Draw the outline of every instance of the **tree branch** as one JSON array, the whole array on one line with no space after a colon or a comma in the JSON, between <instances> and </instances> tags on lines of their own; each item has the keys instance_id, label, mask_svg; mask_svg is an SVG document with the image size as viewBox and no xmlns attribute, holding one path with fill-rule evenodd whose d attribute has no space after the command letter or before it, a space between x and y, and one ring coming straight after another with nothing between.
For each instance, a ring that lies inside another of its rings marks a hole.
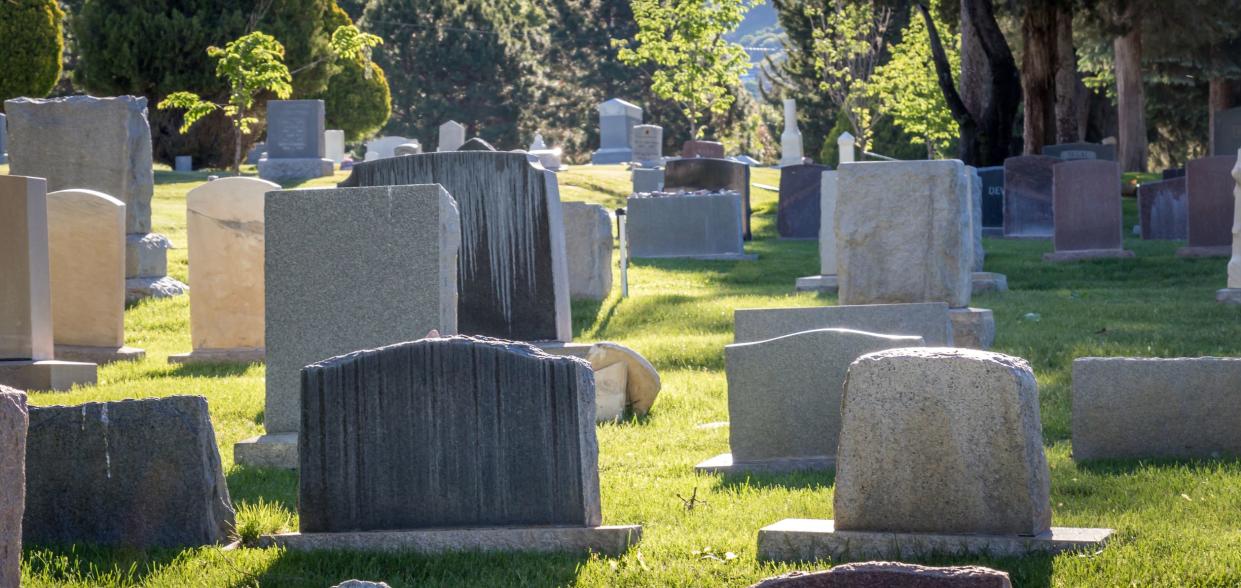
<instances>
[{"instance_id":1,"label":"tree branch","mask_svg":"<svg viewBox=\"0 0 1241 588\"><path fill-rule=\"evenodd\" d=\"M976 125L974 117L969 111L959 93L952 77L952 72L937 29L925 4L920 2L918 8L925 21L938 81L950 111L959 125Z\"/></svg>"}]
</instances>

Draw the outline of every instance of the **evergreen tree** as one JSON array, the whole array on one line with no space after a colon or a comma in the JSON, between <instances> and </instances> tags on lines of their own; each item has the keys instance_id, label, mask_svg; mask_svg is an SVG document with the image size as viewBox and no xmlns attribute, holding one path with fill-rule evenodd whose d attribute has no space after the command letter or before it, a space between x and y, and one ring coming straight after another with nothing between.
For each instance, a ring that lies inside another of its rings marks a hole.
<instances>
[{"instance_id":1,"label":"evergreen tree","mask_svg":"<svg viewBox=\"0 0 1241 588\"><path fill-rule=\"evenodd\" d=\"M52 90L60 76L63 45L62 24L64 14L53 0L0 0L0 39L4 39L0 47L0 112L6 99L19 97L44 97Z\"/></svg>"}]
</instances>

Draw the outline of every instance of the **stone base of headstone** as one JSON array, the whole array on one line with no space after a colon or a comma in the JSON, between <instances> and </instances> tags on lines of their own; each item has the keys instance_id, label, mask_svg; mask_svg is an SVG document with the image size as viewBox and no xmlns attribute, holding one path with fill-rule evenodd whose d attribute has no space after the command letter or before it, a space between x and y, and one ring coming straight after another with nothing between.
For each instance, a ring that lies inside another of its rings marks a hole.
<instances>
[{"instance_id":1,"label":"stone base of headstone","mask_svg":"<svg viewBox=\"0 0 1241 588\"><path fill-rule=\"evenodd\" d=\"M170 297L184 294L189 291L189 286L168 276L160 276L156 277L135 277L126 279L126 302L130 303L150 297L157 298Z\"/></svg>"},{"instance_id":2,"label":"stone base of headstone","mask_svg":"<svg viewBox=\"0 0 1241 588\"><path fill-rule=\"evenodd\" d=\"M223 363L265 363L265 349L239 348L237 349L197 349L185 354L169 355L167 361L171 364L200 364Z\"/></svg>"},{"instance_id":3,"label":"stone base of headstone","mask_svg":"<svg viewBox=\"0 0 1241 588\"><path fill-rule=\"evenodd\" d=\"M987 555L991 557L1020 557L1033 554L1054 554L1071 551L1096 551L1105 546L1113 533L1113 529L1052 527L1049 531L1037 536L881 532L877 531L835 531L833 520L817 519L786 519L760 529L757 543L759 560L787 562L825 560L830 558L834 562L892 559L919 559L931 556L952 556Z\"/></svg>"},{"instance_id":4,"label":"stone base of headstone","mask_svg":"<svg viewBox=\"0 0 1241 588\"><path fill-rule=\"evenodd\" d=\"M57 360L0 360L0 384L24 390L67 391L75 385L94 385L97 381L97 365L93 363L76 362Z\"/></svg>"},{"instance_id":5,"label":"stone base of headstone","mask_svg":"<svg viewBox=\"0 0 1241 588\"><path fill-rule=\"evenodd\" d=\"M1120 249L1096 249L1092 250L1079 250L1050 252L1043 255L1043 261L1048 262L1070 262L1097 259L1125 259L1134 257L1133 251Z\"/></svg>"},{"instance_id":6,"label":"stone base of headstone","mask_svg":"<svg viewBox=\"0 0 1241 588\"><path fill-rule=\"evenodd\" d=\"M949 316L952 326L954 347L985 350L990 349L994 342L995 336L995 322L993 313L990 309L970 308L949 309Z\"/></svg>"},{"instance_id":7,"label":"stone base of headstone","mask_svg":"<svg viewBox=\"0 0 1241 588\"><path fill-rule=\"evenodd\" d=\"M288 469L295 470L299 468L298 445L298 434L294 432L263 435L243 440L234 445L234 463L251 467L262 467Z\"/></svg>"},{"instance_id":8,"label":"stone base of headstone","mask_svg":"<svg viewBox=\"0 0 1241 588\"><path fill-rule=\"evenodd\" d=\"M839 285L837 275L816 275L797 278L795 284L795 290L800 292L805 291L810 291L830 293L837 293Z\"/></svg>"},{"instance_id":9,"label":"stone base of headstone","mask_svg":"<svg viewBox=\"0 0 1241 588\"><path fill-rule=\"evenodd\" d=\"M593 343L551 341L528 342L539 349L551 355L579 357L585 359Z\"/></svg>"},{"instance_id":10,"label":"stone base of headstone","mask_svg":"<svg viewBox=\"0 0 1241 588\"><path fill-rule=\"evenodd\" d=\"M1225 288L1217 291L1216 297L1216 301L1220 303L1227 304L1241 305L1241 288Z\"/></svg>"},{"instance_id":11,"label":"stone base of headstone","mask_svg":"<svg viewBox=\"0 0 1241 588\"><path fill-rule=\"evenodd\" d=\"M118 347L110 347L67 345L54 345L54 355L57 359L67 361L92 363L101 365L118 361L135 361L142 360L145 356L145 350L137 348L124 346Z\"/></svg>"},{"instance_id":12,"label":"stone base of headstone","mask_svg":"<svg viewBox=\"0 0 1241 588\"><path fill-rule=\"evenodd\" d=\"M634 168L631 172L633 189L633 193L662 191L664 186L664 170L660 168Z\"/></svg>"},{"instance_id":13,"label":"stone base of headstone","mask_svg":"<svg viewBox=\"0 0 1241 588\"><path fill-rule=\"evenodd\" d=\"M835 469L835 458L829 456L774 459L735 462L731 453L724 453L699 463L695 466L695 470L702 473L737 474L781 474L802 471L828 471Z\"/></svg>"},{"instance_id":14,"label":"stone base of headstone","mask_svg":"<svg viewBox=\"0 0 1241 588\"><path fill-rule=\"evenodd\" d=\"M291 533L262 536L259 541L261 547L277 546L292 551L310 552L317 551L345 551L432 554L451 552L552 552L593 553L614 557L622 555L641 540L641 525L590 527L554 526L475 528L455 528L327 533Z\"/></svg>"},{"instance_id":15,"label":"stone base of headstone","mask_svg":"<svg viewBox=\"0 0 1241 588\"><path fill-rule=\"evenodd\" d=\"M1232 251L1230 246L1187 246L1178 249L1176 253L1178 257L1188 258L1201 257L1230 257Z\"/></svg>"},{"instance_id":16,"label":"stone base of headstone","mask_svg":"<svg viewBox=\"0 0 1241 588\"><path fill-rule=\"evenodd\" d=\"M1004 232L1003 227L982 227L982 237L999 238L1004 238Z\"/></svg>"},{"instance_id":17,"label":"stone base of headstone","mask_svg":"<svg viewBox=\"0 0 1241 588\"><path fill-rule=\"evenodd\" d=\"M690 254L688 255L641 255L643 256L630 255L634 259L682 259L702 261L753 261L759 258L758 254L719 254L697 255Z\"/></svg>"},{"instance_id":18,"label":"stone base of headstone","mask_svg":"<svg viewBox=\"0 0 1241 588\"><path fill-rule=\"evenodd\" d=\"M331 159L323 158L280 158L274 159L269 158L258 161L258 175L262 179L278 183L294 182L333 175L335 164Z\"/></svg>"},{"instance_id":19,"label":"stone base of headstone","mask_svg":"<svg viewBox=\"0 0 1241 588\"><path fill-rule=\"evenodd\" d=\"M625 148L616 148L612 149L601 149L592 153L591 159L591 163L595 165L615 164L626 163L633 160L633 154L631 149Z\"/></svg>"},{"instance_id":20,"label":"stone base of headstone","mask_svg":"<svg viewBox=\"0 0 1241 588\"><path fill-rule=\"evenodd\" d=\"M973 272L972 277L972 295L976 295L989 292L1004 292L1008 291L1007 277L1004 274L992 272Z\"/></svg>"}]
</instances>

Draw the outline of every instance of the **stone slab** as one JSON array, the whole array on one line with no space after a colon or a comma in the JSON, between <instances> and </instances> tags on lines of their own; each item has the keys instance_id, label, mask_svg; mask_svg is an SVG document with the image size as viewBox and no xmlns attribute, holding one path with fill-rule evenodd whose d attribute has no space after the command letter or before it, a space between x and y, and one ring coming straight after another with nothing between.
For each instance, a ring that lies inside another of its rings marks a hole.
<instances>
[{"instance_id":1,"label":"stone slab","mask_svg":"<svg viewBox=\"0 0 1241 588\"><path fill-rule=\"evenodd\" d=\"M437 152L443 152L456 151L466 142L466 130L465 126L455 121L451 120L440 125L438 129L438 133Z\"/></svg>"},{"instance_id":2,"label":"stone slab","mask_svg":"<svg viewBox=\"0 0 1241 588\"><path fill-rule=\"evenodd\" d=\"M1187 166L1188 214L1187 248L1232 247L1232 228L1235 201L1233 191L1237 185L1232 176L1232 171L1237 161L1237 156L1235 151L1230 155L1200 158L1190 161Z\"/></svg>"},{"instance_id":3,"label":"stone slab","mask_svg":"<svg viewBox=\"0 0 1241 588\"><path fill-rule=\"evenodd\" d=\"M622 526L570 527L564 526L441 529L331 533L292 533L264 536L260 541L260 547L278 546L293 551L339 551L434 554L463 551L492 552L551 552L596 553L609 557L621 556L641 540L641 525Z\"/></svg>"},{"instance_id":4,"label":"stone slab","mask_svg":"<svg viewBox=\"0 0 1241 588\"><path fill-rule=\"evenodd\" d=\"M161 277L167 275L167 251L175 248L170 239L164 235L156 233L131 233L125 235L125 271L124 276L128 278L143 277Z\"/></svg>"},{"instance_id":5,"label":"stone slab","mask_svg":"<svg viewBox=\"0 0 1241 588\"><path fill-rule=\"evenodd\" d=\"M298 470L298 433L278 433L249 438L234 444L234 462L246 466Z\"/></svg>"},{"instance_id":6,"label":"stone slab","mask_svg":"<svg viewBox=\"0 0 1241 588\"><path fill-rule=\"evenodd\" d=\"M820 196L820 223L819 240L820 276L833 276L832 291L836 291L838 287L838 269L836 227L836 212L838 200L838 172L831 170L821 173Z\"/></svg>"},{"instance_id":7,"label":"stone slab","mask_svg":"<svg viewBox=\"0 0 1241 588\"><path fill-rule=\"evenodd\" d=\"M1176 254L1179 257L1186 258L1209 257L1229 257L1231 254L1231 246L1212 246L1210 247L1182 247L1177 249Z\"/></svg>"},{"instance_id":8,"label":"stone slab","mask_svg":"<svg viewBox=\"0 0 1241 588\"><path fill-rule=\"evenodd\" d=\"M985 350L991 348L994 343L996 330L993 312L989 309L971 308L961 309L951 309L948 314L952 324L953 342L955 347Z\"/></svg>"},{"instance_id":9,"label":"stone slab","mask_svg":"<svg viewBox=\"0 0 1241 588\"><path fill-rule=\"evenodd\" d=\"M1203 459L1241 456L1241 430L1236 426L1241 417L1241 358L1187 358L1087 357L1074 360L1072 370L1072 442L1074 459L1079 461L1101 459Z\"/></svg>"},{"instance_id":10,"label":"stone slab","mask_svg":"<svg viewBox=\"0 0 1241 588\"><path fill-rule=\"evenodd\" d=\"M267 152L269 160L294 159L305 159L318 160L326 158L325 112L325 104L324 100L304 99L302 100L269 100L266 105L267 111Z\"/></svg>"},{"instance_id":11,"label":"stone slab","mask_svg":"<svg viewBox=\"0 0 1241 588\"><path fill-rule=\"evenodd\" d=\"M139 361L145 358L145 353L143 349L125 346L113 347L66 345L56 345L54 349L54 355L56 359L75 362L85 362L101 365L121 361Z\"/></svg>"},{"instance_id":12,"label":"stone slab","mask_svg":"<svg viewBox=\"0 0 1241 588\"><path fill-rule=\"evenodd\" d=\"M664 188L664 170L661 168L635 168L631 170L632 188L632 193L651 192L662 191Z\"/></svg>"},{"instance_id":13,"label":"stone slab","mask_svg":"<svg viewBox=\"0 0 1241 588\"><path fill-rule=\"evenodd\" d=\"M666 258L716 256L744 256L743 233L744 204L738 193L697 196L630 197L627 202L626 226L629 255L633 258L660 257Z\"/></svg>"},{"instance_id":14,"label":"stone slab","mask_svg":"<svg viewBox=\"0 0 1241 588\"><path fill-rule=\"evenodd\" d=\"M813 457L784 458L736 461L731 453L724 453L699 463L695 466L695 470L701 473L730 475L741 474L782 474L803 471L829 471L835 468L835 458L827 456Z\"/></svg>"},{"instance_id":15,"label":"stone slab","mask_svg":"<svg viewBox=\"0 0 1241 588\"><path fill-rule=\"evenodd\" d=\"M1225 288L1217 291L1216 297L1216 301L1223 304L1241 305L1241 288Z\"/></svg>"},{"instance_id":16,"label":"stone slab","mask_svg":"<svg viewBox=\"0 0 1241 588\"><path fill-rule=\"evenodd\" d=\"M648 413L655 402L663 386L658 372L650 362L635 350L619 344L605 341L596 343L591 346L585 358L591 365L596 374L616 364L623 364L625 373L624 406L626 410L638 415L644 415Z\"/></svg>"},{"instance_id":17,"label":"stone slab","mask_svg":"<svg viewBox=\"0 0 1241 588\"><path fill-rule=\"evenodd\" d=\"M725 156L725 150L723 144L715 141L694 140L690 140L683 143L681 153L681 157L686 158L708 158L723 159Z\"/></svg>"},{"instance_id":18,"label":"stone slab","mask_svg":"<svg viewBox=\"0 0 1241 588\"><path fill-rule=\"evenodd\" d=\"M792 562L830 559L834 561L855 561L879 559L923 559L934 556L968 556L1019 557L1042 554L1052 555L1072 551L1096 551L1106 546L1114 531L1109 529L1052 527L1039 536L876 532L870 531L836 531L833 520L803 519L786 519L761 529L758 534L758 556L759 560Z\"/></svg>"},{"instance_id":19,"label":"stone slab","mask_svg":"<svg viewBox=\"0 0 1241 588\"><path fill-rule=\"evenodd\" d=\"M834 275L817 275L797 278L795 284L795 291L811 291L829 293L837 293L839 285L838 276Z\"/></svg>"},{"instance_id":20,"label":"stone slab","mask_svg":"<svg viewBox=\"0 0 1241 588\"><path fill-rule=\"evenodd\" d=\"M1144 183L1138 186L1138 198L1141 238L1145 240L1183 240L1187 238L1188 226L1188 199L1186 178L1181 176L1161 181Z\"/></svg>"},{"instance_id":21,"label":"stone slab","mask_svg":"<svg viewBox=\"0 0 1241 588\"><path fill-rule=\"evenodd\" d=\"M645 124L647 125L635 125L631 130L630 142L632 149L632 159L641 166L648 167L655 167L663 165L663 127L656 125Z\"/></svg>"},{"instance_id":22,"label":"stone slab","mask_svg":"<svg viewBox=\"0 0 1241 588\"><path fill-rule=\"evenodd\" d=\"M579 202L566 202L562 204L565 232L565 242L571 299L604 300L612 290L612 257L613 245L611 217L603 206Z\"/></svg>"},{"instance_id":23,"label":"stone slab","mask_svg":"<svg viewBox=\"0 0 1241 588\"><path fill-rule=\"evenodd\" d=\"M316 178L330 176L334 173L334 162L326 158L301 158L297 159L289 158L280 159L264 158L257 163L258 174L261 179L278 183L294 183Z\"/></svg>"},{"instance_id":24,"label":"stone slab","mask_svg":"<svg viewBox=\"0 0 1241 588\"><path fill-rule=\"evenodd\" d=\"M1004 205L1004 170L1003 166L979 167L977 171L982 184L982 223L984 234L990 236L1003 235Z\"/></svg>"},{"instance_id":25,"label":"stone slab","mask_svg":"<svg viewBox=\"0 0 1241 588\"><path fill-rule=\"evenodd\" d=\"M1005 292L1009 290L1006 275L994 272L980 272L976 271L972 273L972 295L976 295L991 292Z\"/></svg>"},{"instance_id":26,"label":"stone slab","mask_svg":"<svg viewBox=\"0 0 1241 588\"><path fill-rule=\"evenodd\" d=\"M459 151L496 151L496 148L488 142L479 137L475 137L468 140L457 149Z\"/></svg>"},{"instance_id":27,"label":"stone slab","mask_svg":"<svg viewBox=\"0 0 1241 588\"><path fill-rule=\"evenodd\" d=\"M126 278L125 282L126 304L131 303L148 297L155 298L171 297L186 294L189 290L189 286L168 276L148 277Z\"/></svg>"},{"instance_id":28,"label":"stone slab","mask_svg":"<svg viewBox=\"0 0 1241 588\"><path fill-rule=\"evenodd\" d=\"M1074 160L1053 167L1053 205L1054 227L1053 245L1056 253L1075 252L1094 250L1120 250L1123 246L1123 234L1120 166L1115 161L1093 160Z\"/></svg>"},{"instance_id":29,"label":"stone slab","mask_svg":"<svg viewBox=\"0 0 1241 588\"><path fill-rule=\"evenodd\" d=\"M973 259L971 268L973 272L980 272L984 270L986 253L983 242L982 215L983 187L981 178L976 167L966 165L964 169L970 198L970 226L973 244Z\"/></svg>"},{"instance_id":30,"label":"stone slab","mask_svg":"<svg viewBox=\"0 0 1241 588\"><path fill-rule=\"evenodd\" d=\"M566 355L586 359L589 352L593 347L594 343L574 342L544 341L530 342L530 344L551 355Z\"/></svg>"},{"instance_id":31,"label":"stone slab","mask_svg":"<svg viewBox=\"0 0 1241 588\"><path fill-rule=\"evenodd\" d=\"M811 329L840 328L890 335L908 335L921 336L928 346L947 346L953 343L953 329L947 305L942 303L920 303L914 304L745 309L734 310L734 342L741 343L765 340Z\"/></svg>"},{"instance_id":32,"label":"stone slab","mask_svg":"<svg viewBox=\"0 0 1241 588\"><path fill-rule=\"evenodd\" d=\"M795 571L756 583L750 588L1013 588L1008 573L978 566L929 567L904 563L884 562L867 562L835 565L830 570L814 572Z\"/></svg>"},{"instance_id":33,"label":"stone slab","mask_svg":"<svg viewBox=\"0 0 1241 588\"><path fill-rule=\"evenodd\" d=\"M1070 262L1097 259L1124 259L1133 258L1135 255L1133 251L1120 249L1095 249L1091 250L1083 250L1061 251L1044 253L1042 257L1043 261L1050 262Z\"/></svg>"},{"instance_id":34,"label":"stone slab","mask_svg":"<svg viewBox=\"0 0 1241 588\"><path fill-rule=\"evenodd\" d=\"M599 114L600 149L592 154L592 163L597 165L604 164L626 163L634 159L630 141L633 128L642 123L643 112L640 107L620 99L614 98L596 106Z\"/></svg>"},{"instance_id":35,"label":"stone slab","mask_svg":"<svg viewBox=\"0 0 1241 588\"><path fill-rule=\"evenodd\" d=\"M1053 191L1053 168L1063 160L1042 155L1009 157L1004 163L1004 236L1011 238L1051 238L1054 232Z\"/></svg>"},{"instance_id":36,"label":"stone slab","mask_svg":"<svg viewBox=\"0 0 1241 588\"><path fill-rule=\"evenodd\" d=\"M826 166L814 164L786 165L780 169L780 185L777 209L777 230L780 237L795 239L818 239L820 235L823 172L828 171Z\"/></svg>"},{"instance_id":37,"label":"stone slab","mask_svg":"<svg viewBox=\"0 0 1241 588\"><path fill-rule=\"evenodd\" d=\"M1116 161L1116 145L1078 142L1065 144L1047 145L1042 148L1043 155L1057 158L1065 161L1084 160L1091 160Z\"/></svg>"},{"instance_id":38,"label":"stone slab","mask_svg":"<svg viewBox=\"0 0 1241 588\"><path fill-rule=\"evenodd\" d=\"M1212 155L1219 156L1235 156L1241 148L1241 107L1213 112Z\"/></svg>"},{"instance_id":39,"label":"stone slab","mask_svg":"<svg viewBox=\"0 0 1241 588\"><path fill-rule=\"evenodd\" d=\"M5 490L0 493L0 586L20 586L20 565L22 549L22 522L25 505L26 457L26 445L28 422L27 398L26 393L0 385L0 480L4 480Z\"/></svg>"},{"instance_id":40,"label":"stone slab","mask_svg":"<svg viewBox=\"0 0 1241 588\"><path fill-rule=\"evenodd\" d=\"M741 194L743 209L742 225L744 240L751 239L750 217L752 213L751 202L750 167L743 163L721 159L705 158L693 158L691 159L675 159L666 161L664 183L666 191L689 191L704 190L713 191L730 190Z\"/></svg>"},{"instance_id":41,"label":"stone slab","mask_svg":"<svg viewBox=\"0 0 1241 588\"><path fill-rule=\"evenodd\" d=\"M410 143L410 139L399 136L382 136L370 140L365 143L365 148L364 161L371 161L395 156L395 150L398 146Z\"/></svg>"},{"instance_id":42,"label":"stone slab","mask_svg":"<svg viewBox=\"0 0 1241 588\"><path fill-rule=\"evenodd\" d=\"M93 363L74 362L48 359L44 360L0 360L0 384L26 390L49 391L68 391L76 385L84 386L93 385L97 382L97 365Z\"/></svg>"},{"instance_id":43,"label":"stone slab","mask_svg":"<svg viewBox=\"0 0 1241 588\"><path fill-rule=\"evenodd\" d=\"M324 140L325 150L324 157L333 161L334 164L338 165L343 162L345 155L345 135L343 130L336 130L330 129L324 131Z\"/></svg>"},{"instance_id":44,"label":"stone slab","mask_svg":"<svg viewBox=\"0 0 1241 588\"><path fill-rule=\"evenodd\" d=\"M265 363L265 350L260 348L250 349L239 348L237 349L202 349L191 351L190 353L169 355L167 361L171 364L200 364L223 363Z\"/></svg>"},{"instance_id":45,"label":"stone slab","mask_svg":"<svg viewBox=\"0 0 1241 588\"><path fill-rule=\"evenodd\" d=\"M57 347L84 347L110 349L115 352L124 345L125 274L126 263L125 204L106 194L90 190L69 189L48 193L47 199L48 233L54 341ZM57 358L84 361L95 361L57 354Z\"/></svg>"},{"instance_id":46,"label":"stone slab","mask_svg":"<svg viewBox=\"0 0 1241 588\"><path fill-rule=\"evenodd\" d=\"M0 275L5 278L0 284L0 360L40 360L53 358L53 324L51 304L49 245L45 179L8 175L0 177ZM9 382L13 386L24 389L29 387Z\"/></svg>"}]
</instances>

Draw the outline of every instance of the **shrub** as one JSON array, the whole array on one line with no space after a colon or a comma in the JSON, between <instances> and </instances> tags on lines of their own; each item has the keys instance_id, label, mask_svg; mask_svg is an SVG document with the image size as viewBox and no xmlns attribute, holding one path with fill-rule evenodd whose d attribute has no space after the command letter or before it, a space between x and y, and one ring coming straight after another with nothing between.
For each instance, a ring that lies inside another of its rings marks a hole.
<instances>
[{"instance_id":1,"label":"shrub","mask_svg":"<svg viewBox=\"0 0 1241 588\"><path fill-rule=\"evenodd\" d=\"M44 97L51 91L59 79L62 66L64 14L54 0L2 0L0 4L0 61L0 103L7 99L19 97Z\"/></svg>"}]
</instances>

